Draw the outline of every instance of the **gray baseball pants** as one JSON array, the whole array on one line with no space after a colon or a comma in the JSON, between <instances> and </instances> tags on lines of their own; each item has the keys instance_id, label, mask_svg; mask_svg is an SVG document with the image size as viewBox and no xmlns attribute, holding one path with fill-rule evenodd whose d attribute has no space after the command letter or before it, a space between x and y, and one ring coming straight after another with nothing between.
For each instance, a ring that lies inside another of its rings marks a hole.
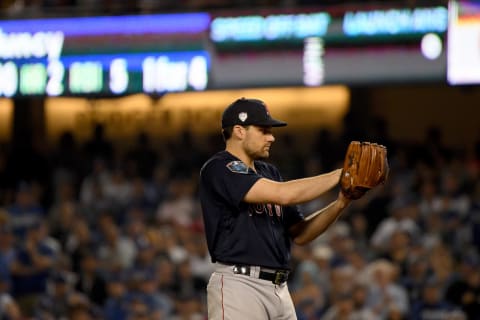
<instances>
[{"instance_id":1,"label":"gray baseball pants","mask_svg":"<svg viewBox=\"0 0 480 320\"><path fill-rule=\"evenodd\" d=\"M279 285L277 285L268 280L258 279L260 267L251 266L250 276L233 273L233 266L216 263L216 267L210 278L207 288L208 316L208 320L265 320L269 319L282 320L293 320L297 319L294 306L286 282Z\"/></svg>"}]
</instances>

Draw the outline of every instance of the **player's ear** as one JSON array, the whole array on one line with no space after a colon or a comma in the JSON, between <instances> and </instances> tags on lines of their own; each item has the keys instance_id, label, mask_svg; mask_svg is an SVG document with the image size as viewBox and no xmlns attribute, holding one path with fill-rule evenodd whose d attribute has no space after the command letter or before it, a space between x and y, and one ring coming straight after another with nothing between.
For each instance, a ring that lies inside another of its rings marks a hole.
<instances>
[{"instance_id":1,"label":"player's ear","mask_svg":"<svg viewBox=\"0 0 480 320\"><path fill-rule=\"evenodd\" d=\"M239 139L243 139L246 133L246 127L239 125L235 125L233 128L233 130L232 135L238 138Z\"/></svg>"}]
</instances>

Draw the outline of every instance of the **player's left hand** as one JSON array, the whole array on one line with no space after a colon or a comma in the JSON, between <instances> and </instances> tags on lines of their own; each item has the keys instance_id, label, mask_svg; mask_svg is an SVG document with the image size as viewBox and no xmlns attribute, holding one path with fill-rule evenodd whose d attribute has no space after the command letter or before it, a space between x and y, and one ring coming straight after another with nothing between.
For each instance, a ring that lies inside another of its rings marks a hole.
<instances>
[{"instance_id":1,"label":"player's left hand","mask_svg":"<svg viewBox=\"0 0 480 320\"><path fill-rule=\"evenodd\" d=\"M360 198L369 190L385 182L388 176L389 170L387 155L387 150L385 146L374 143L366 142L352 141L349 146L345 155L344 164L340 181L341 191L346 198L353 200Z\"/></svg>"}]
</instances>

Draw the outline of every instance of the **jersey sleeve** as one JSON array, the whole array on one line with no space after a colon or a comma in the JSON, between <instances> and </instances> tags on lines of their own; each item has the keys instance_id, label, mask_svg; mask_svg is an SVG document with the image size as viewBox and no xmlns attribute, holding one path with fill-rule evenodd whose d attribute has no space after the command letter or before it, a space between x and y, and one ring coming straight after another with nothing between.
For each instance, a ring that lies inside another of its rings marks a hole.
<instances>
[{"instance_id":1,"label":"jersey sleeve","mask_svg":"<svg viewBox=\"0 0 480 320\"><path fill-rule=\"evenodd\" d=\"M255 183L262 177L254 172L253 170L248 170L248 167L243 168L240 166L231 166L232 162L212 161L209 165L205 167L202 173L202 178L217 195L232 205L237 206L242 202L246 194Z\"/></svg>"}]
</instances>

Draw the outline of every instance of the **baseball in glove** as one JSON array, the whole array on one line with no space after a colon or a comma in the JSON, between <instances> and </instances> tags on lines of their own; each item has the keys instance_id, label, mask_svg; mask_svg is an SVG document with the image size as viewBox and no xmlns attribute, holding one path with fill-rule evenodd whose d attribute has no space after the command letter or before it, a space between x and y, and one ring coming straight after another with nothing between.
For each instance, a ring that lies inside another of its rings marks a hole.
<instances>
[{"instance_id":1,"label":"baseball in glove","mask_svg":"<svg viewBox=\"0 0 480 320\"><path fill-rule=\"evenodd\" d=\"M369 190L385 182L388 176L389 168L387 156L387 150L385 146L374 143L366 142L352 141L349 145L346 154L340 182L341 191L346 197L353 200L360 198Z\"/></svg>"}]
</instances>

